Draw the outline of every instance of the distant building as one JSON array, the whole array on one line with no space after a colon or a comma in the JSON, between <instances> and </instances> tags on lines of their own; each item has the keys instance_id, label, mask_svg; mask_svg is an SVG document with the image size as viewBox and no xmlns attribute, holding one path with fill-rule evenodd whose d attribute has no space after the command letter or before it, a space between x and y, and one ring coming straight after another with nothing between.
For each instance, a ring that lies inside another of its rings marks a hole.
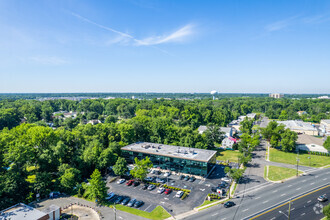
<instances>
[{"instance_id":1,"label":"distant building","mask_svg":"<svg viewBox=\"0 0 330 220\"><path fill-rule=\"evenodd\" d=\"M307 115L307 112L305 111L299 111L296 113L300 116L305 115Z\"/></svg>"},{"instance_id":2,"label":"distant building","mask_svg":"<svg viewBox=\"0 0 330 220\"><path fill-rule=\"evenodd\" d=\"M276 98L280 98L284 97L284 95L279 93L273 93L268 95L270 96L268 97Z\"/></svg>"},{"instance_id":3,"label":"distant building","mask_svg":"<svg viewBox=\"0 0 330 220\"><path fill-rule=\"evenodd\" d=\"M227 137L231 137L233 134L233 129L230 127L220 127L220 131L225 133L226 138ZM207 126L199 126L198 131L200 134L201 134L207 130Z\"/></svg>"},{"instance_id":4,"label":"distant building","mask_svg":"<svg viewBox=\"0 0 330 220\"><path fill-rule=\"evenodd\" d=\"M296 132L300 134L305 134L309 135L318 136L319 133L318 132L317 128L315 128L315 126L308 122L304 122L299 120L288 120L286 121L277 121L278 124L282 124L285 125L285 128L289 128L292 131Z\"/></svg>"},{"instance_id":5,"label":"distant building","mask_svg":"<svg viewBox=\"0 0 330 220\"><path fill-rule=\"evenodd\" d=\"M320 122L320 128L323 134L323 135L330 136L330 119L322 119Z\"/></svg>"},{"instance_id":6,"label":"distant building","mask_svg":"<svg viewBox=\"0 0 330 220\"><path fill-rule=\"evenodd\" d=\"M307 151L313 152L317 152L328 153L327 148L326 150L323 146L324 142L322 139L314 137L309 135L303 134L299 134L298 136L298 140L296 141L296 145L297 149Z\"/></svg>"},{"instance_id":7,"label":"distant building","mask_svg":"<svg viewBox=\"0 0 330 220\"><path fill-rule=\"evenodd\" d=\"M19 203L4 210L0 211L0 220L20 220L24 219L25 220L56 220L60 219L61 211L60 207L53 205L43 211L40 211L30 206L26 205L22 203Z\"/></svg>"},{"instance_id":8,"label":"distant building","mask_svg":"<svg viewBox=\"0 0 330 220\"><path fill-rule=\"evenodd\" d=\"M89 124L95 125L103 122L99 121L101 120L95 119L93 120L89 120L88 123Z\"/></svg>"},{"instance_id":9,"label":"distant building","mask_svg":"<svg viewBox=\"0 0 330 220\"><path fill-rule=\"evenodd\" d=\"M250 113L245 116L239 116L237 120L234 120L228 124L228 127L232 127L235 131L239 131L240 129L240 123L246 119L244 118L249 118L247 119L251 120L256 118L256 114L254 113Z\"/></svg>"},{"instance_id":10,"label":"distant building","mask_svg":"<svg viewBox=\"0 0 330 220\"><path fill-rule=\"evenodd\" d=\"M322 96L318 97L318 99L330 99L330 97L328 96Z\"/></svg>"}]
</instances>

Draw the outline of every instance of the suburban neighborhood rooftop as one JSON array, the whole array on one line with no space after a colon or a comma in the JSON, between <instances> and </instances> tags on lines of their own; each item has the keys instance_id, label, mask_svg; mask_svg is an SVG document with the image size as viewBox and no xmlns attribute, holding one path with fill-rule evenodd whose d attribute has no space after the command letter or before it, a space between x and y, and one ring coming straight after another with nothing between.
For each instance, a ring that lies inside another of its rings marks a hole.
<instances>
[{"instance_id":1,"label":"suburban neighborhood rooftop","mask_svg":"<svg viewBox=\"0 0 330 220\"><path fill-rule=\"evenodd\" d=\"M169 145L153 143L145 142L139 142L123 147L122 150L124 150L138 152L149 154L160 155L162 156L173 157L184 159L200 161L204 162L208 162L216 153L216 151L211 150L207 150L195 148L190 148L186 147Z\"/></svg>"},{"instance_id":2,"label":"suburban neighborhood rooftop","mask_svg":"<svg viewBox=\"0 0 330 220\"><path fill-rule=\"evenodd\" d=\"M20 203L18 204L1 211L0 214L0 220L9 220L7 219L14 220L22 220L20 219L29 220L33 220L38 219L43 217L47 214L22 203Z\"/></svg>"}]
</instances>

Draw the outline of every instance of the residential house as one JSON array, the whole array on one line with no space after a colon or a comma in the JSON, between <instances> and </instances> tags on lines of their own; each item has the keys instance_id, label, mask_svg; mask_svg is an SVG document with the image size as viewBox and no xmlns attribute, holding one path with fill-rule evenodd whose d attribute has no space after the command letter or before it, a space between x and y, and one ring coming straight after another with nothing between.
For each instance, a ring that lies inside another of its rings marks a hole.
<instances>
[{"instance_id":1,"label":"residential house","mask_svg":"<svg viewBox=\"0 0 330 220\"><path fill-rule=\"evenodd\" d=\"M230 127L220 127L220 131L225 133L226 138L227 137L231 137L233 134L233 129ZM199 126L198 131L200 134L201 134L207 130L207 126Z\"/></svg>"},{"instance_id":2,"label":"residential house","mask_svg":"<svg viewBox=\"0 0 330 220\"><path fill-rule=\"evenodd\" d=\"M298 135L298 139L296 142L296 148L297 150L301 150L313 152L317 152L328 153L328 150L323 147L324 142L325 141L320 138L304 134L300 134Z\"/></svg>"},{"instance_id":3,"label":"residential house","mask_svg":"<svg viewBox=\"0 0 330 220\"><path fill-rule=\"evenodd\" d=\"M226 149L228 148L232 149L234 144L238 142L237 141L235 138L231 137L227 137L224 139L223 140L221 144L221 147Z\"/></svg>"},{"instance_id":4,"label":"residential house","mask_svg":"<svg viewBox=\"0 0 330 220\"><path fill-rule=\"evenodd\" d=\"M296 113L300 116L305 115L307 115L307 112L305 111L299 111Z\"/></svg>"},{"instance_id":5,"label":"residential house","mask_svg":"<svg viewBox=\"0 0 330 220\"><path fill-rule=\"evenodd\" d=\"M89 120L88 123L89 124L95 125L103 122L99 121L101 120L95 119L93 120Z\"/></svg>"}]
</instances>

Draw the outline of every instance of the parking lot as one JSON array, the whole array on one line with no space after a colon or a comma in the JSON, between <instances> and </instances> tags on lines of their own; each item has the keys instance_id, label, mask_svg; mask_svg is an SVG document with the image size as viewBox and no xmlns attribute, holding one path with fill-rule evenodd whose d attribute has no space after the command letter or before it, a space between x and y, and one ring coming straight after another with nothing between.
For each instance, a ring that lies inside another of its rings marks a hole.
<instances>
[{"instance_id":1,"label":"parking lot","mask_svg":"<svg viewBox=\"0 0 330 220\"><path fill-rule=\"evenodd\" d=\"M126 185L126 182L121 184L116 183L116 181L111 183L108 182L107 185L109 188L109 192L112 191L117 195L130 197L132 199L142 200L145 204L137 209L149 212L153 210L156 206L160 205L164 207L170 214L175 215L191 210L195 207L201 205L208 193L211 193L211 188L216 186L220 183L220 179L225 176L224 167L217 164L215 168L209 177L205 180L197 179L193 182L186 181L184 180L180 180L180 175L170 175L168 178L164 177L164 173L158 175L152 174L148 174L148 177L152 176L164 178L168 182L164 183L174 187L191 190L190 195L183 200L179 198L175 197L177 191L173 191L168 195L156 193L159 187L157 187L151 191L142 189L143 183L135 187L133 185L129 186Z\"/></svg>"}]
</instances>

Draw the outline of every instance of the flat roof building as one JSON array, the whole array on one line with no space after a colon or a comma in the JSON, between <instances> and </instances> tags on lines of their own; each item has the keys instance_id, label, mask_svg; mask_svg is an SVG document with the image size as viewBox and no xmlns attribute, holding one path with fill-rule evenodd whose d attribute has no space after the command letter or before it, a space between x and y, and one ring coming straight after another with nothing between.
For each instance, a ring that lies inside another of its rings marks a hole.
<instances>
[{"instance_id":1,"label":"flat roof building","mask_svg":"<svg viewBox=\"0 0 330 220\"><path fill-rule=\"evenodd\" d=\"M301 134L304 134L317 136L318 134L318 130L310 123L297 120L288 120L286 121L276 121L280 124L286 125L285 126L285 127L290 129L291 130Z\"/></svg>"},{"instance_id":2,"label":"flat roof building","mask_svg":"<svg viewBox=\"0 0 330 220\"><path fill-rule=\"evenodd\" d=\"M124 147L123 146L122 151L124 156L129 163L133 163L135 157L139 159L143 159L148 156L153 163L154 167L158 167L165 170L169 170L182 173L185 173L202 176L206 176L212 168L216 161L216 151L185 147L153 143L145 142L138 142Z\"/></svg>"},{"instance_id":3,"label":"flat roof building","mask_svg":"<svg viewBox=\"0 0 330 220\"><path fill-rule=\"evenodd\" d=\"M20 203L1 211L0 214L0 220L20 220L24 219L25 220L45 220L49 219L49 215L48 214L38 210L34 208L29 206L22 203Z\"/></svg>"},{"instance_id":4,"label":"flat roof building","mask_svg":"<svg viewBox=\"0 0 330 220\"><path fill-rule=\"evenodd\" d=\"M276 98L280 98L284 97L284 95L279 93L273 93L268 95L270 96L268 97Z\"/></svg>"}]
</instances>

